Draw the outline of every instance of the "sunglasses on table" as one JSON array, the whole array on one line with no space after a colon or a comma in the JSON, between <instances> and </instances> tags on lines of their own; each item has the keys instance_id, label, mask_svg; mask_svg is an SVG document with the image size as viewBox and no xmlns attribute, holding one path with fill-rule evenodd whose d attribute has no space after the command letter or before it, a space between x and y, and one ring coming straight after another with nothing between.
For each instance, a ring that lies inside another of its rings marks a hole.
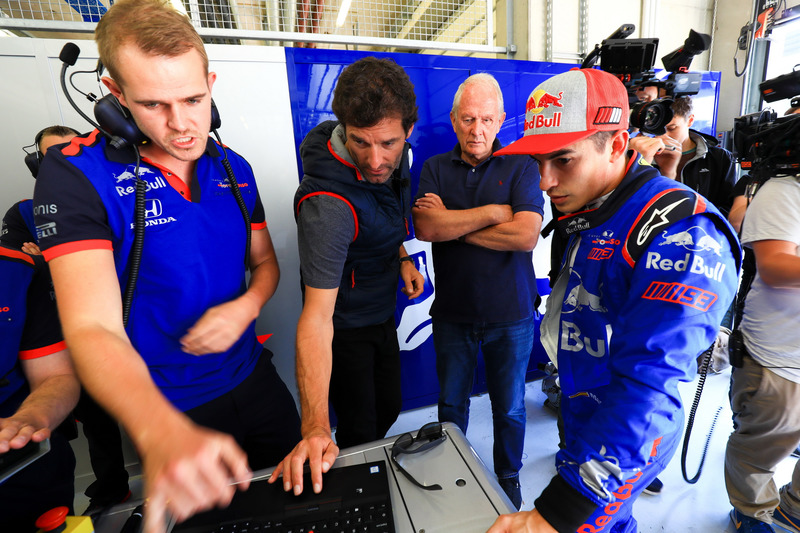
<instances>
[{"instance_id":1,"label":"sunglasses on table","mask_svg":"<svg viewBox=\"0 0 800 533\"><path fill-rule=\"evenodd\" d=\"M418 454L434 448L445 440L446 436L443 432L441 422L431 422L421 427L417 432L416 437L410 433L405 433L399 436L392 446L391 451L391 457L392 461L397 468L411 483L420 488L426 490L443 490L439 484L425 485L416 480L397 460L397 456L403 454Z\"/></svg>"}]
</instances>

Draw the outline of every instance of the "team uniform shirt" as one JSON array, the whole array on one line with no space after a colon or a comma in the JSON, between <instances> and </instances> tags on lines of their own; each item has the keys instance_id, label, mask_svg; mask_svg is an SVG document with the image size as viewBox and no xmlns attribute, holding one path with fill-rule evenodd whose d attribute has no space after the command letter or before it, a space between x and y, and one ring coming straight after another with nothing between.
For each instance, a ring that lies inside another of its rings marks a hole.
<instances>
[{"instance_id":1,"label":"team uniform shirt","mask_svg":"<svg viewBox=\"0 0 800 533\"><path fill-rule=\"evenodd\" d=\"M800 330L797 326L797 318L800 313L800 289L787 287L776 288L764 283L758 271L746 299L741 329L748 351L757 362L783 378L800 384ZM746 245L763 240L789 241L800 247L800 184L796 177L776 177L770 179L760 187L747 210L742 229L742 243ZM795 254L800 255L797 248Z\"/></svg>"},{"instance_id":2,"label":"team uniform shirt","mask_svg":"<svg viewBox=\"0 0 800 533\"><path fill-rule=\"evenodd\" d=\"M632 484L651 461L665 468L682 435L683 411L677 383L692 380L696 372L696 357L715 341L719 324L736 292L741 251L735 233L718 211L692 190L663 176L634 152L622 183L598 206L559 219L560 231L569 238L565 262L554 287L541 328L542 341L549 355L557 362L561 388L566 447L556 454L557 474L535 505L550 523L576 528L598 508L630 497Z\"/></svg>"},{"instance_id":3,"label":"team uniform shirt","mask_svg":"<svg viewBox=\"0 0 800 533\"><path fill-rule=\"evenodd\" d=\"M0 230L0 244L10 248L20 249L25 242L36 242L35 235L35 227L33 211L33 202L30 198L16 203L6 212L2 221L2 227Z\"/></svg>"},{"instance_id":4,"label":"team uniform shirt","mask_svg":"<svg viewBox=\"0 0 800 533\"><path fill-rule=\"evenodd\" d=\"M0 389L0 417L10 417L30 392L19 361L51 355L66 348L61 332L54 297L43 259L0 246L0 342L0 381L4 382Z\"/></svg>"},{"instance_id":5,"label":"team uniform shirt","mask_svg":"<svg viewBox=\"0 0 800 533\"><path fill-rule=\"evenodd\" d=\"M434 319L457 323L493 323L517 321L533 316L537 292L531 252L498 251L453 240L432 243L436 296L429 313ZM543 215L544 200L539 185L540 177L535 159L525 155L491 156L475 167L461 159L461 147L457 145L451 152L433 156L426 161L421 172L417 199L431 192L439 196L447 209L462 210L490 204L510 205L514 213L529 211ZM503 147L496 139L492 153Z\"/></svg>"},{"instance_id":6,"label":"team uniform shirt","mask_svg":"<svg viewBox=\"0 0 800 533\"><path fill-rule=\"evenodd\" d=\"M227 181L219 145L209 138L188 186L168 169L143 158L138 173L146 184L145 207L145 232L141 264L126 331L133 345L146 362L156 385L177 408L188 411L231 390L250 374L262 349L256 338L253 322L233 347L222 353L194 356L181 351L180 339L209 308L235 299L246 291L245 268L246 234L243 217ZM96 129L57 150L50 150L38 176L34 200L38 239L46 260L83 250L112 249L122 293L128 282L131 252L134 241L136 162L132 149L115 150ZM242 157L227 148L227 154L255 230L267 227L251 167Z\"/></svg>"}]
</instances>

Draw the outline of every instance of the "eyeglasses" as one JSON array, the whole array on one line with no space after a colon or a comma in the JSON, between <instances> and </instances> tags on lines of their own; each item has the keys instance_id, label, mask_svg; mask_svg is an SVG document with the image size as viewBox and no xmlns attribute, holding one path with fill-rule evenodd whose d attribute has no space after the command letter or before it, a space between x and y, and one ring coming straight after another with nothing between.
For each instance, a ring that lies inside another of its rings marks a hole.
<instances>
[{"instance_id":1,"label":"eyeglasses","mask_svg":"<svg viewBox=\"0 0 800 533\"><path fill-rule=\"evenodd\" d=\"M417 432L416 438L410 433L405 433L398 437L391 449L391 457L392 461L400 472L411 482L416 486L425 490L443 490L439 484L425 485L416 480L409 472L404 469L397 460L397 456L401 454L414 454L421 453L433 448L438 445L446 439L446 435L442 432L442 426L440 422L431 422L421 427Z\"/></svg>"}]
</instances>

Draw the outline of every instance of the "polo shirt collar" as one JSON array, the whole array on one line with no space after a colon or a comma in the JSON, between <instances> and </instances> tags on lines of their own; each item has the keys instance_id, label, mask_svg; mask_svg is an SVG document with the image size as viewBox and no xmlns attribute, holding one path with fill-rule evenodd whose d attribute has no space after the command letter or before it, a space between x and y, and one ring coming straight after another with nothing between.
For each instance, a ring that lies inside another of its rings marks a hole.
<instances>
[{"instance_id":1,"label":"polo shirt collar","mask_svg":"<svg viewBox=\"0 0 800 533\"><path fill-rule=\"evenodd\" d=\"M491 152L488 158L481 162L478 166L480 166L484 164L490 160L496 157L504 157L502 156L495 156L494 154L503 147L502 143L496 137L493 143ZM457 142L454 148L451 153L451 160L454 162L461 162L465 164L470 165L461 158L462 150L460 145L461 144Z\"/></svg>"}]
</instances>

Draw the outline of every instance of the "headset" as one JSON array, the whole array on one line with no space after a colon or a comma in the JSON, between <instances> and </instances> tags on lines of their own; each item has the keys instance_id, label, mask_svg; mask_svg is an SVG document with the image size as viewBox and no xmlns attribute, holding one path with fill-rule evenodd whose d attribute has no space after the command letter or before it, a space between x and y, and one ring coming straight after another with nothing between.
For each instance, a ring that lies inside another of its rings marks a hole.
<instances>
[{"instance_id":1,"label":"headset","mask_svg":"<svg viewBox=\"0 0 800 533\"><path fill-rule=\"evenodd\" d=\"M61 133L52 132L49 130L60 130L66 132L70 132L80 136L80 132L71 127L54 125L40 130L36 135L33 144L22 147L26 154L24 158L24 162L31 173L34 179L36 179L42 159L44 155L41 151L40 146L41 140L46 134L51 135L61 135ZM34 152L28 153L27 148L33 148Z\"/></svg>"},{"instance_id":2,"label":"headset","mask_svg":"<svg viewBox=\"0 0 800 533\"><path fill-rule=\"evenodd\" d=\"M139 146L147 145L150 141L139 128L129 110L111 93L98 99L93 93L82 93L72 82L72 75L80 73L96 73L99 82L104 68L100 59L93 71L75 71L70 77L71 86L94 104L94 113L97 123L90 119L74 102L66 86L66 70L76 63L81 49L70 41L64 45L58 57L63 62L60 79L63 92L73 108L85 119L107 137L110 144L120 150L129 147L134 151L136 159L136 185L134 222L135 234L131 252L128 273L128 280L123 296L123 323L127 325L143 250L145 227L145 202L146 182L141 179L139 172L141 160ZM221 162L226 172L231 191L241 211L246 230L245 265L248 269L251 244L251 227L249 214L228 158L226 149L222 142L217 130L221 125L221 119L217 108L212 98L211 103L211 119L210 130L214 134L223 154Z\"/></svg>"}]
</instances>

